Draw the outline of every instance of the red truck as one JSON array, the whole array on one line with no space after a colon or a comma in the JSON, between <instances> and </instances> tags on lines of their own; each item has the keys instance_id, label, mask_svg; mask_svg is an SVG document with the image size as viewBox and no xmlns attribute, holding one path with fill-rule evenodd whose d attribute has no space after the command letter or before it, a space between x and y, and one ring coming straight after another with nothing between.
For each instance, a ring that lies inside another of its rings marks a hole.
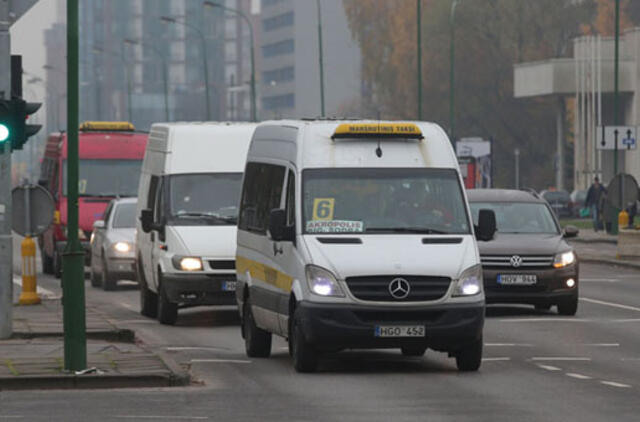
<instances>
[{"instance_id":1,"label":"red truck","mask_svg":"<svg viewBox=\"0 0 640 422\"><path fill-rule=\"evenodd\" d=\"M127 122L85 122L80 126L79 137L79 237L85 252L89 251L89 241L94 221L101 219L109 201L116 197L128 197L137 195L140 172L147 140L147 133L136 132L132 124ZM49 134L42 163L39 184L49 190L55 201L55 209L54 222L48 230L40 236L38 240L42 253L43 272L60 276L62 271L62 254L66 245L67 207L67 134L63 132ZM90 254L85 253L85 261L89 265Z\"/></svg>"}]
</instances>

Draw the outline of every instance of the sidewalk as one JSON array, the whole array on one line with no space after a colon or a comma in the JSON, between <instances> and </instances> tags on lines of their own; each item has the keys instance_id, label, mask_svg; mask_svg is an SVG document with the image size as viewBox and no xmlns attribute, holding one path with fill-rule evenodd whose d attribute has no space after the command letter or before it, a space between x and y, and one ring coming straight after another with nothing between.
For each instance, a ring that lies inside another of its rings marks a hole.
<instances>
[{"instance_id":1,"label":"sidewalk","mask_svg":"<svg viewBox=\"0 0 640 422\"><path fill-rule=\"evenodd\" d=\"M596 232L591 229L581 229L579 235L575 238L566 239L575 249L579 257L581 262L598 263L613 265L617 265L626 267L640 269L640 261L622 260L617 257L617 236L608 234L603 231Z\"/></svg>"},{"instance_id":2,"label":"sidewalk","mask_svg":"<svg viewBox=\"0 0 640 422\"><path fill-rule=\"evenodd\" d=\"M38 389L121 388L146 387L161 387L181 385L188 385L190 381L189 375L168 357L149 352L142 344L135 342L135 336L132 331L118 328L107 316L87 305L87 365L90 370L85 374L68 373L64 371L64 354L61 299L44 299L41 305L23 306L14 305L14 335L12 339L0 341L0 390Z\"/></svg>"}]
</instances>

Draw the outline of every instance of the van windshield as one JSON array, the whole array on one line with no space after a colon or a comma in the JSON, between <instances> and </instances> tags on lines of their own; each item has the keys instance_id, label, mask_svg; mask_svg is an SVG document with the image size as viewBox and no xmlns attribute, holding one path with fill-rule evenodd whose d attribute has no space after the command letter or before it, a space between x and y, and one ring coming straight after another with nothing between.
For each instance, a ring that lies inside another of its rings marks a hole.
<instances>
[{"instance_id":1,"label":"van windshield","mask_svg":"<svg viewBox=\"0 0 640 422\"><path fill-rule=\"evenodd\" d=\"M399 168L366 168L362 169L311 169L303 171L303 231L308 234L327 233L405 233L428 234L470 234L470 227L467 211L457 172L452 169Z\"/></svg>"},{"instance_id":2,"label":"van windshield","mask_svg":"<svg viewBox=\"0 0 640 422\"><path fill-rule=\"evenodd\" d=\"M133 197L137 196L138 186L142 164L141 160L94 159L93 159L80 159L79 163L78 192L80 196L117 197ZM65 160L63 164L63 195L67 196L67 161Z\"/></svg>"},{"instance_id":3,"label":"van windshield","mask_svg":"<svg viewBox=\"0 0 640 422\"><path fill-rule=\"evenodd\" d=\"M179 221L175 224L196 225L237 225L238 204L241 190L242 173L208 173L206 174L190 174L174 175L170 177L169 192L170 203L169 208L171 220Z\"/></svg>"}]
</instances>

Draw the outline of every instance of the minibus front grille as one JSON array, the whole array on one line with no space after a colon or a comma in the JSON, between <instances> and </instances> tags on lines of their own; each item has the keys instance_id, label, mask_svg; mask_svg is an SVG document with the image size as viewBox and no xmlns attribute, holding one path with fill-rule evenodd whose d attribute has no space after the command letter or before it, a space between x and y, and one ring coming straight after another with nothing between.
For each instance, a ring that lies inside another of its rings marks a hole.
<instances>
[{"instance_id":1,"label":"minibus front grille","mask_svg":"<svg viewBox=\"0 0 640 422\"><path fill-rule=\"evenodd\" d=\"M351 293L358 299L368 301L399 302L432 301L442 298L447 292L451 283L451 279L447 277L433 276L411 276L396 275L392 276L370 276L348 277L345 281ZM391 294L390 285L397 278L403 279L407 281L409 285L409 292L406 297L398 299Z\"/></svg>"},{"instance_id":2,"label":"minibus front grille","mask_svg":"<svg viewBox=\"0 0 640 422\"><path fill-rule=\"evenodd\" d=\"M235 260L209 260L209 265L212 270L234 270L235 268Z\"/></svg>"}]
</instances>

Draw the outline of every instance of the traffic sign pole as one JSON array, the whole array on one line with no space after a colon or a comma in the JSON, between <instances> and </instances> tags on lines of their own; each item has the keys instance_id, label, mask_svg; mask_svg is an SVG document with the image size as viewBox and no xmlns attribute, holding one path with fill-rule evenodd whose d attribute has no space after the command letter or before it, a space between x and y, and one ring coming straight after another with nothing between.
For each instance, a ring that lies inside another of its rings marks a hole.
<instances>
[{"instance_id":1,"label":"traffic sign pole","mask_svg":"<svg viewBox=\"0 0 640 422\"><path fill-rule=\"evenodd\" d=\"M67 175L67 188L68 196L67 207L68 223L66 248L63 254L63 305L65 370L70 371L86 370L86 327L84 279L84 253L78 238L78 179L79 167L78 144L78 104L79 100L78 73L79 54L78 41L78 0L67 0L67 60L68 120Z\"/></svg>"}]
</instances>

